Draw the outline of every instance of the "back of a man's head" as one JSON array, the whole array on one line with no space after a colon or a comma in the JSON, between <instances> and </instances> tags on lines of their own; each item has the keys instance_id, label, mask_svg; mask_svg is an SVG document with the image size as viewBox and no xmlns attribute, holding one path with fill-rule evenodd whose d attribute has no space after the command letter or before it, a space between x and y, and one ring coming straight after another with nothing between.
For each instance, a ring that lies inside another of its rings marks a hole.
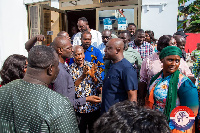
<instances>
[{"instance_id":1,"label":"back of a man's head","mask_svg":"<svg viewBox=\"0 0 200 133\"><path fill-rule=\"evenodd\" d=\"M64 31L60 31L57 35L58 36L63 36L67 38L69 38L69 34L68 33Z\"/></svg>"},{"instance_id":2,"label":"back of a man's head","mask_svg":"<svg viewBox=\"0 0 200 133\"><path fill-rule=\"evenodd\" d=\"M40 69L45 69L56 62L57 61L55 55L55 50L51 47L46 46L42 45L37 45L39 46L35 46L32 48L31 49L28 54L28 66L33 68Z\"/></svg>"},{"instance_id":3,"label":"back of a man's head","mask_svg":"<svg viewBox=\"0 0 200 133\"><path fill-rule=\"evenodd\" d=\"M71 43L66 37L62 36L58 36L56 37L55 37L53 41L50 45L52 47L56 50L59 48L65 47L64 46L69 44L70 46Z\"/></svg>"},{"instance_id":4,"label":"back of a man's head","mask_svg":"<svg viewBox=\"0 0 200 133\"><path fill-rule=\"evenodd\" d=\"M144 107L137 106L135 102L131 102L127 100L126 101L120 102L114 105L110 108L108 112L104 113L95 123L94 125L94 129L95 133L170 133L170 129L168 125L168 123L164 115L160 112L154 110L148 109L142 108Z\"/></svg>"}]
</instances>

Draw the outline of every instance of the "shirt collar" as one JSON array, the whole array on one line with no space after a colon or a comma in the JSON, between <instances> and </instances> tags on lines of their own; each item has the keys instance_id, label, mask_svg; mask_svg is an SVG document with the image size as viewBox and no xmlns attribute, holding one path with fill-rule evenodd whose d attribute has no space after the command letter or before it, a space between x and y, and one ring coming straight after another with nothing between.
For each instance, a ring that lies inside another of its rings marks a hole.
<instances>
[{"instance_id":1,"label":"shirt collar","mask_svg":"<svg viewBox=\"0 0 200 133\"><path fill-rule=\"evenodd\" d=\"M64 69L68 70L68 66L67 66L64 64L60 62L59 61L59 65L63 67Z\"/></svg>"},{"instance_id":2,"label":"shirt collar","mask_svg":"<svg viewBox=\"0 0 200 133\"><path fill-rule=\"evenodd\" d=\"M90 46L86 51L92 52L91 48L93 47L91 44Z\"/></svg>"}]
</instances>

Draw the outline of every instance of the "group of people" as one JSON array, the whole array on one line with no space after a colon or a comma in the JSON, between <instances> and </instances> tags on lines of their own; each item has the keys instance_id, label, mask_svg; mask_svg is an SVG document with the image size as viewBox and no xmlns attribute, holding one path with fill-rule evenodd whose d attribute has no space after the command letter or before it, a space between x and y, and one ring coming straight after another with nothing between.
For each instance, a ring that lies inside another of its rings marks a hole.
<instances>
[{"instance_id":1,"label":"group of people","mask_svg":"<svg viewBox=\"0 0 200 133\"><path fill-rule=\"evenodd\" d=\"M11 55L6 59L0 72L0 75L2 80L0 90L0 116L1 120L0 125L0 132L73 132L71 133L79 132L84 133L88 130L89 133L96 132L106 133L107 132L160 132L164 133L173 132L195 132L195 127L193 126L186 131L177 130L170 120L170 114L173 109L178 106L186 106L193 110L195 117L198 114L199 104L198 94L196 86L194 85L195 79L185 61L184 52L185 41L186 37L181 34L169 35L163 35L157 41L154 37L153 31L145 31L142 29L138 29L134 23L128 24L127 30L119 33L118 38L115 38L111 31L106 29L101 32L89 28L88 20L84 17L78 19L77 26L80 32L73 36L73 42L70 38L68 33L64 31L59 32L57 36L49 46L40 45L34 46L37 41L44 41L45 37L42 35L37 35L26 42L25 47L28 52L28 58L21 55Z\"/></svg>"}]
</instances>

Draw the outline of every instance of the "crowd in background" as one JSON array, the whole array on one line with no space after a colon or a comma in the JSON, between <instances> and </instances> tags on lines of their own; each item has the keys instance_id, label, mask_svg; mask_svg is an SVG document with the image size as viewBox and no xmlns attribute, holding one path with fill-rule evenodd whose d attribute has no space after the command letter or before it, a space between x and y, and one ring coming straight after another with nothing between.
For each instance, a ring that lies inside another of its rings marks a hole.
<instances>
[{"instance_id":1,"label":"crowd in background","mask_svg":"<svg viewBox=\"0 0 200 133\"><path fill-rule=\"evenodd\" d=\"M102 133L113 132L150 132L154 133L179 132L198 132L199 114L199 98L198 94L200 85L199 79L200 63L200 43L197 44L197 49L191 53L191 59L195 62L191 71L186 61L187 59L185 48L187 37L183 32L177 32L172 35L160 35L160 39L154 39L154 31L140 29L133 23L128 24L127 30L119 31L117 35L114 35L111 30L106 29L100 32L90 28L86 17L80 17L77 22L77 26L80 32L76 33L70 38L68 33L64 31L59 32L53 42L46 46L43 45L35 46L36 41L45 41L44 35L37 35L26 42L25 48L28 52L28 58L17 54L11 55L6 59L1 69L0 74L2 80L0 90L0 116L1 120L0 125L0 132L75 132L88 133L98 132ZM178 106L187 106L192 110L196 119L194 124L186 130L179 130L174 126L170 120L170 113ZM77 28L73 26L73 31Z\"/></svg>"}]
</instances>

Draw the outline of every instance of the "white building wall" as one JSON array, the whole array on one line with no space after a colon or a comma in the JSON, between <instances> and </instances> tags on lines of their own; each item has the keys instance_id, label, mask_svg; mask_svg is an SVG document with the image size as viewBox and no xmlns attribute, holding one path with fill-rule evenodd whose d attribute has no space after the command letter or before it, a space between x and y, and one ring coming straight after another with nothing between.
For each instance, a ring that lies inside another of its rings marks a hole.
<instances>
[{"instance_id":1,"label":"white building wall","mask_svg":"<svg viewBox=\"0 0 200 133\"><path fill-rule=\"evenodd\" d=\"M9 55L14 54L21 54L27 56L27 52L26 52L24 44L28 40L28 36L27 17L27 12L26 7L23 3L23 0L0 0L0 69L3 64L4 61Z\"/></svg>"},{"instance_id":2,"label":"white building wall","mask_svg":"<svg viewBox=\"0 0 200 133\"><path fill-rule=\"evenodd\" d=\"M158 40L160 36L165 35L173 35L173 33L175 33L177 29L177 19L178 5L178 1L176 0L142 0L142 9L141 24L141 28L145 30L150 30L154 31L156 40L157 38ZM163 6L162 8L162 4L164 4Z\"/></svg>"},{"instance_id":3,"label":"white building wall","mask_svg":"<svg viewBox=\"0 0 200 133\"><path fill-rule=\"evenodd\" d=\"M25 42L28 40L27 14L25 3L31 3L41 1L47 1L45 0L1 0L0 3L0 67L1 67L4 61L9 55L14 54L21 54L27 56L27 53L24 47ZM141 24L141 28L145 30L153 30L155 34L155 37L158 39L161 35L168 34L172 35L177 29L177 21L178 1L176 0L142 0L142 9ZM55 7L58 7L58 0L52 0L53 5L51 6ZM163 9L162 4L166 4L164 7Z\"/></svg>"}]
</instances>

